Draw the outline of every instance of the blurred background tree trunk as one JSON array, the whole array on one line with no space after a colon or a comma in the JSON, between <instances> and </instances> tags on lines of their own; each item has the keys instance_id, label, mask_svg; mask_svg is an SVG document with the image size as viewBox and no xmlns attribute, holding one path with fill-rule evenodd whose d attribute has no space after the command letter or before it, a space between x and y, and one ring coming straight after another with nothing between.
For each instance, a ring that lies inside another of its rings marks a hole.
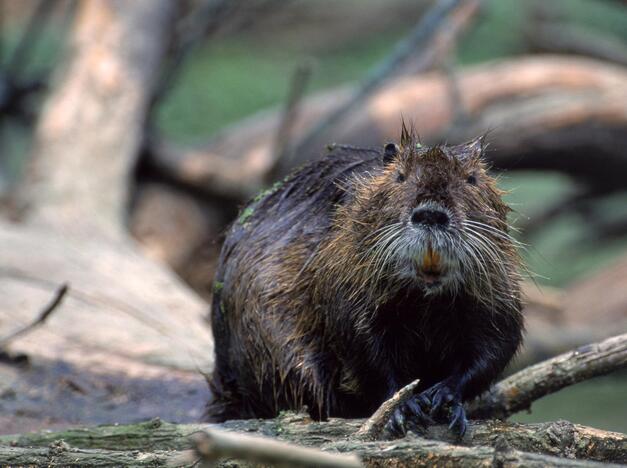
<instances>
[{"instance_id":1,"label":"blurred background tree trunk","mask_svg":"<svg viewBox=\"0 0 627 468\"><path fill-rule=\"evenodd\" d=\"M54 87L39 120L35 137L35 146L20 194L26 204L28 218L64 228L92 228L98 231L120 234L124 229L132 173L144 135L146 113L158 75L159 67L167 49L176 6L174 2L142 0L129 2L122 0L94 0L80 3L64 62L53 82Z\"/></svg>"}]
</instances>

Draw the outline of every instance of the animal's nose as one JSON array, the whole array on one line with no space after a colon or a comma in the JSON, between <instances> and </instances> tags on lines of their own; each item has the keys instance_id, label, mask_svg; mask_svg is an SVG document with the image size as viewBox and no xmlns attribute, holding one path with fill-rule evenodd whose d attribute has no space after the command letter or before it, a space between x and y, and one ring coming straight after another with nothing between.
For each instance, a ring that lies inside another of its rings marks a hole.
<instances>
[{"instance_id":1,"label":"animal's nose","mask_svg":"<svg viewBox=\"0 0 627 468\"><path fill-rule=\"evenodd\" d=\"M450 220L448 215L444 210L429 208L415 208L412 213L411 218L411 222L415 225L422 225L438 227L443 227L447 226Z\"/></svg>"}]
</instances>

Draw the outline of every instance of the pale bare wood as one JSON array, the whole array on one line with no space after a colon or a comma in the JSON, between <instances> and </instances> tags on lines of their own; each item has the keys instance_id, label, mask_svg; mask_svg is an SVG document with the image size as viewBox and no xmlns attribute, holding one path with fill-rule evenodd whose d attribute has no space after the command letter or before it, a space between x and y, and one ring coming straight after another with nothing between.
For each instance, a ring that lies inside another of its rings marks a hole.
<instances>
[{"instance_id":1,"label":"pale bare wood","mask_svg":"<svg viewBox=\"0 0 627 468\"><path fill-rule=\"evenodd\" d=\"M26 227L0 222L0 288L4 304L0 311L0 336L7 334L18 326L30 323L61 282L68 282L72 286L63 303L45 326L12 341L10 349L53 359L67 359L75 362L88 359L91 351L107 355L133 359L140 363L158 364L181 369L211 371L213 359L211 332L205 321L207 306L164 267L140 255L132 245L102 238L67 234L30 226Z\"/></svg>"},{"instance_id":2,"label":"pale bare wood","mask_svg":"<svg viewBox=\"0 0 627 468\"><path fill-rule=\"evenodd\" d=\"M30 332L38 327L43 325L50 316L57 308L61 303L68 290L68 284L64 284L56 290L52 299L43 309L39 314L34 321L9 333L9 334L0 338L0 349L4 348L9 343L17 338Z\"/></svg>"},{"instance_id":3,"label":"pale bare wood","mask_svg":"<svg viewBox=\"0 0 627 468\"><path fill-rule=\"evenodd\" d=\"M275 440L267 437L252 436L240 433L233 433L212 429L204 429L193 435L194 450L184 455L179 460L185 459L190 464L199 460L202 466L208 467L212 466L221 459L233 459L255 463L295 467L347 468L358 468L363 466L358 457L353 454L336 454Z\"/></svg>"},{"instance_id":4,"label":"pale bare wood","mask_svg":"<svg viewBox=\"0 0 627 468\"><path fill-rule=\"evenodd\" d=\"M95 0L81 3L70 40L66 62L59 72L54 89L44 108L37 127L34 151L26 180L20 194L30 219L68 229L80 222L81 228L92 224L94 233L105 231L117 235L122 232L132 171L143 137L146 113L159 66L167 45L169 27L176 7L175 2L146 0L128 2L123 0Z\"/></svg>"}]
</instances>

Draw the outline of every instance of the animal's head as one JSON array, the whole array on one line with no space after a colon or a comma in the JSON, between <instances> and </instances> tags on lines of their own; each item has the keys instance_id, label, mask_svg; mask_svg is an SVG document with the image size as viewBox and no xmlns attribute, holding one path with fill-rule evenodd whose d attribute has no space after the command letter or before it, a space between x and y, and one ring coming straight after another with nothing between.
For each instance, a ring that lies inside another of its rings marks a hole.
<instances>
[{"instance_id":1,"label":"animal's head","mask_svg":"<svg viewBox=\"0 0 627 468\"><path fill-rule=\"evenodd\" d=\"M502 281L509 282L516 273L518 261L514 239L508 234L507 215L509 209L502 199L502 193L489 173L483 159L484 141L480 138L461 145L427 147L420 144L414 134L403 127L400 144L388 143L384 149L381 169L357 176L352 182L352 200L343 214L350 225L350 231L359 245L361 259L373 273L394 282L419 284L427 295L464 288L472 293L486 297L508 293L500 290L509 288Z\"/></svg>"}]
</instances>

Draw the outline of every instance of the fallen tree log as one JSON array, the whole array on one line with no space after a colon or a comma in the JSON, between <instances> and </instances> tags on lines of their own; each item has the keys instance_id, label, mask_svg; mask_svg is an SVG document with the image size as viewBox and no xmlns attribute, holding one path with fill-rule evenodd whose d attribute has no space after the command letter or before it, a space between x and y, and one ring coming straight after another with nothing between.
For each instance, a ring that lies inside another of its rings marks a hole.
<instances>
[{"instance_id":1,"label":"fallen tree log","mask_svg":"<svg viewBox=\"0 0 627 468\"><path fill-rule=\"evenodd\" d=\"M524 425L495 421L474 421L461 441L444 426L429 427L421 437L412 436L391 442L363 441L364 421L333 418L325 422L314 422L305 414L283 413L278 418L265 420L231 421L216 425L178 425L165 423L158 419L137 425L71 429L60 433L47 432L17 435L0 436L0 462L24 463L28 459L40 462L67 464L70 456L88 466L98 466L101 460L126 466L145 461L180 460L178 455L163 452L188 450L191 446L190 436L206 428L258 434L325 450L358 453L368 465L409 466L418 462L431 464L457 461L467 466L503 459L516 466L532 463L547 466L581 466L582 461L554 458L558 456L621 463L627 461L627 436L560 421L549 423ZM470 408L469 415L505 417L540 397L581 380L622 368L627 364L627 335L622 335L552 359L522 371L506 379ZM403 396L399 392L399 397L385 402L376 414L384 414L384 408L397 404ZM147 454L143 459L136 458L136 452L125 456L124 451L139 451Z\"/></svg>"},{"instance_id":2,"label":"fallen tree log","mask_svg":"<svg viewBox=\"0 0 627 468\"><path fill-rule=\"evenodd\" d=\"M456 79L462 110L468 118L463 126L454 127L457 110L451 100L449 79L445 73L437 72L415 77L404 77L393 80L383 89L370 96L350 118L336 126L308 151L298 155L297 163L320 154L325 144L333 141L372 147L398 138L400 116L413 121L425 141L430 142L446 137L448 141L456 141L490 131L490 140L493 144L488 156L500 168L513 169L554 170L564 172L601 190L623 188L623 180L617 175L625 172L627 160L620 150L626 140L627 112L622 104L627 96L627 70L596 60L558 56L535 56L494 62L471 67L458 73ZM225 130L207 145L193 149L184 149L162 141L152 141L148 163L164 176L213 196L244 200L261 189L264 175L274 163L272 147L279 120L278 111L268 110L253 116ZM345 87L308 98L303 102L299 120L292 128L294 138L301 136L317 121L344 103L350 94L350 87ZM566 157L570 164L562 164Z\"/></svg>"},{"instance_id":3,"label":"fallen tree log","mask_svg":"<svg viewBox=\"0 0 627 468\"><path fill-rule=\"evenodd\" d=\"M69 283L70 290L58 312L42 327L11 342L11 350L54 359L68 359L73 355L76 363L83 362L88 365L89 348L105 360L98 366L106 366L106 360L113 365L115 357L187 370L208 372L212 368L213 352L210 330L204 319L208 307L167 270L142 256L132 246L103 238L86 238L33 227L26 229L20 226L0 222L0 287L4 299L0 314L0 337L34 320L42 304L46 303L60 283Z\"/></svg>"},{"instance_id":4,"label":"fallen tree log","mask_svg":"<svg viewBox=\"0 0 627 468\"><path fill-rule=\"evenodd\" d=\"M62 439L70 446L84 449L134 451L181 451L193 448L192 435L206 428L212 428L235 432L253 433L299 443L304 446L313 447L350 438L361 426L364 420L346 420L333 418L323 423L315 422L303 415L285 413L276 419L262 420L230 421L219 425L193 424L172 424L157 419L143 423L127 425L107 425L88 428L78 428L55 432L50 431L0 436L0 445L25 448L34 447L48 447L56 441ZM433 426L423 435L427 439L473 446L483 446L494 447L501 436L512 449L556 456L583 458L599 461L622 463L627 462L627 436L619 433L604 431L562 421L546 423L522 424L498 421L471 421L468 433L461 442L444 426Z\"/></svg>"},{"instance_id":5,"label":"fallen tree log","mask_svg":"<svg viewBox=\"0 0 627 468\"><path fill-rule=\"evenodd\" d=\"M525 462L536 460L552 466L581 466L584 462L575 458L610 463L627 463L627 435L599 430L562 421L533 424L521 424L493 421L473 421L463 441L457 440L444 425L432 427L422 438L412 435L400 440L364 442L352 437L364 421L333 419L323 423L311 421L308 417L287 412L276 419L232 421L218 425L178 425L154 420L146 423L74 429L60 432L44 432L0 437L0 461L23 460L33 457L50 462L51 455L66 457L54 459L59 467L73 456L88 466L97 466L101 457L109 457L109 462L127 466L140 462L160 460L175 460L180 452L191 449L194 443L190 437L207 428L213 430L217 429L237 433L257 434L308 447L316 447L326 451L358 453L370 467L380 462L384 466L408 466L419 461L424 463L463 462L466 467L476 463L488 461L505 453L509 457ZM54 450L61 439L64 444L61 450ZM145 457L137 457L139 451Z\"/></svg>"}]
</instances>

